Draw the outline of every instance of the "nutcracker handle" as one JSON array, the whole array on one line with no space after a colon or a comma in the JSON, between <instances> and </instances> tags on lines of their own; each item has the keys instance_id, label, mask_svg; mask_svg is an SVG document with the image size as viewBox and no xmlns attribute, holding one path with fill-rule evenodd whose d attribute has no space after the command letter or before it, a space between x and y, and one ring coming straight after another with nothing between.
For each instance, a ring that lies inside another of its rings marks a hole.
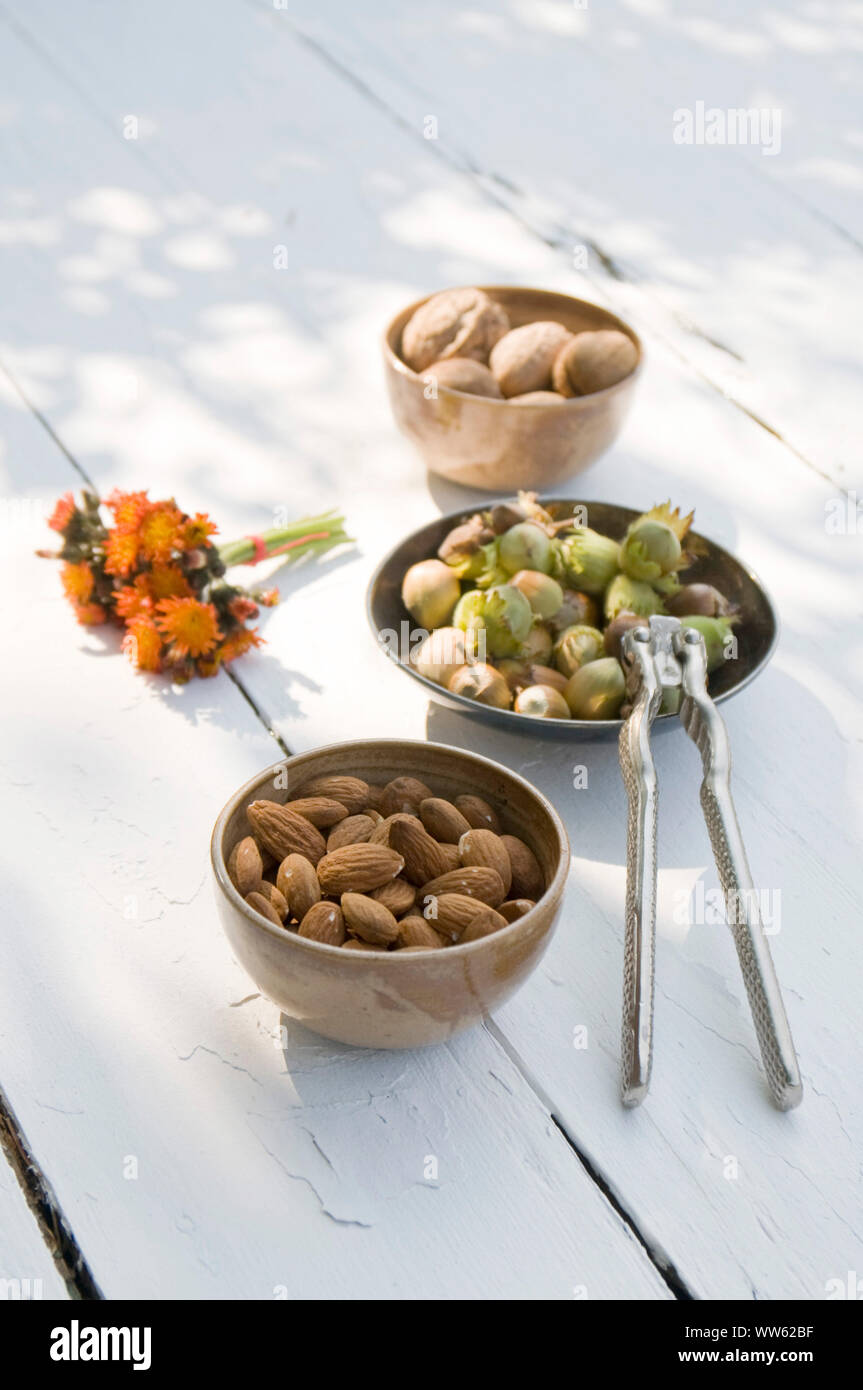
<instances>
[{"instance_id":1,"label":"nutcracker handle","mask_svg":"<svg viewBox=\"0 0 863 1390\"><path fill-rule=\"evenodd\" d=\"M730 784L731 752L726 727L707 691L707 658L703 635L691 629L682 629L675 639L675 650L682 669L681 721L701 754L703 769L700 799L725 900L728 920L735 944L771 1097L781 1111L799 1106L803 1093L797 1058L767 938L732 797Z\"/></svg>"}]
</instances>

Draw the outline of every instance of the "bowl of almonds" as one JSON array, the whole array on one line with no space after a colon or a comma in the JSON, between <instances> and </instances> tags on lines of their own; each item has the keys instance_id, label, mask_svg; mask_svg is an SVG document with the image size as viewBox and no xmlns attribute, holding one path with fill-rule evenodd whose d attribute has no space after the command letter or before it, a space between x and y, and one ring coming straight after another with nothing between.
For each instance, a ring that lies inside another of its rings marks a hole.
<instances>
[{"instance_id":1,"label":"bowl of almonds","mask_svg":"<svg viewBox=\"0 0 863 1390\"><path fill-rule=\"evenodd\" d=\"M384 333L384 363L390 401L397 426L413 444L429 470L464 485L494 491L523 488L543 489L584 470L613 444L629 408L643 358L641 342L630 327L603 307L567 295L525 287L487 286L447 289L407 306L393 319Z\"/></svg>"},{"instance_id":2,"label":"bowl of almonds","mask_svg":"<svg viewBox=\"0 0 863 1390\"><path fill-rule=\"evenodd\" d=\"M235 956L261 990L290 1018L333 1040L364 1047L409 1048L442 1042L486 1016L516 990L542 957L557 919L571 856L564 826L551 804L523 778L486 758L449 746L396 740L339 743L293 757L254 777L229 800L213 828L211 855L219 916Z\"/></svg>"}]
</instances>

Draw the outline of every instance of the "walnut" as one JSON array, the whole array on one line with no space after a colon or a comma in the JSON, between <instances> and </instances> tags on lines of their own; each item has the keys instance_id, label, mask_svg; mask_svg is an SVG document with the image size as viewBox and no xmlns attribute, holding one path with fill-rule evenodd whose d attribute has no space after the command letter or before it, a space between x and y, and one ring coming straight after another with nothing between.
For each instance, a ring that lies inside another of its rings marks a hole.
<instances>
[{"instance_id":1,"label":"walnut","mask_svg":"<svg viewBox=\"0 0 863 1390\"><path fill-rule=\"evenodd\" d=\"M413 370L420 372L439 360L458 356L485 361L492 347L510 329L506 311L479 289L466 288L443 291L434 295L417 309L403 329L401 351L403 359Z\"/></svg>"},{"instance_id":2,"label":"walnut","mask_svg":"<svg viewBox=\"0 0 863 1390\"><path fill-rule=\"evenodd\" d=\"M557 356L572 336L564 326L554 321L537 321L514 329L501 338L492 349L489 364L505 397L512 397L535 391L551 389L552 368Z\"/></svg>"},{"instance_id":3,"label":"walnut","mask_svg":"<svg viewBox=\"0 0 863 1390\"><path fill-rule=\"evenodd\" d=\"M487 366L471 358L451 357L434 363L423 372L424 378L430 378L436 381L438 386L472 394L502 399L502 393L494 376Z\"/></svg>"},{"instance_id":4,"label":"walnut","mask_svg":"<svg viewBox=\"0 0 863 1390\"><path fill-rule=\"evenodd\" d=\"M510 404L529 405L540 405L561 404L566 398L556 391L539 390L508 398Z\"/></svg>"},{"instance_id":5,"label":"walnut","mask_svg":"<svg viewBox=\"0 0 863 1390\"><path fill-rule=\"evenodd\" d=\"M628 336L616 330L582 331L562 348L555 361L553 371L553 383L556 390L567 397L589 394L613 386L631 373L637 364L638 354L636 346Z\"/></svg>"}]
</instances>

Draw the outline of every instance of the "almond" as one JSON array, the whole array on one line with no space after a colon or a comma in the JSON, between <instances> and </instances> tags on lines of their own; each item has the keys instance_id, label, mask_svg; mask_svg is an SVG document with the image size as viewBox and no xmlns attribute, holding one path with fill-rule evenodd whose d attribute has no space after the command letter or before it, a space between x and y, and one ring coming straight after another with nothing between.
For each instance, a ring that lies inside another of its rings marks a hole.
<instances>
[{"instance_id":1,"label":"almond","mask_svg":"<svg viewBox=\"0 0 863 1390\"><path fill-rule=\"evenodd\" d=\"M439 842L457 844L463 834L471 828L470 824L459 810L451 802L441 798L432 797L425 800L419 806L420 817L427 831Z\"/></svg>"},{"instance_id":2,"label":"almond","mask_svg":"<svg viewBox=\"0 0 863 1390\"><path fill-rule=\"evenodd\" d=\"M342 897L342 911L351 933L363 940L380 945L388 945L397 939L399 932L399 925L394 915L381 903L360 893L345 892Z\"/></svg>"},{"instance_id":3,"label":"almond","mask_svg":"<svg viewBox=\"0 0 863 1390\"><path fill-rule=\"evenodd\" d=\"M398 917L402 916L412 909L416 900L416 888L405 879L399 876L390 883L372 891L371 897L380 902Z\"/></svg>"},{"instance_id":4,"label":"almond","mask_svg":"<svg viewBox=\"0 0 863 1390\"><path fill-rule=\"evenodd\" d=\"M338 824L333 827L327 839L327 848L328 852L349 844L367 842L376 823L369 814L362 813L347 817Z\"/></svg>"},{"instance_id":5,"label":"almond","mask_svg":"<svg viewBox=\"0 0 863 1390\"><path fill-rule=\"evenodd\" d=\"M467 927L477 916L494 911L476 898L457 892L448 892L433 897L426 905L426 922L442 935L452 941L459 940Z\"/></svg>"},{"instance_id":6,"label":"almond","mask_svg":"<svg viewBox=\"0 0 863 1390\"><path fill-rule=\"evenodd\" d=\"M465 866L478 865L493 868L498 872L504 885L505 894L509 892L512 880L512 869L508 853L499 836L487 829L469 829L461 838L458 846L461 864Z\"/></svg>"},{"instance_id":7,"label":"almond","mask_svg":"<svg viewBox=\"0 0 863 1390\"><path fill-rule=\"evenodd\" d=\"M446 865L438 844L429 834L418 819L406 818L393 824L390 831L389 842L391 848L403 857L405 866L404 874L414 884L421 885L445 873Z\"/></svg>"},{"instance_id":8,"label":"almond","mask_svg":"<svg viewBox=\"0 0 863 1390\"><path fill-rule=\"evenodd\" d=\"M501 904L498 910L508 923L510 923L519 919L535 906L535 901L524 898L508 900Z\"/></svg>"},{"instance_id":9,"label":"almond","mask_svg":"<svg viewBox=\"0 0 863 1390\"><path fill-rule=\"evenodd\" d=\"M370 842L389 846L391 827L400 820L417 820L416 816L410 813L397 813L383 819L375 825L370 837Z\"/></svg>"},{"instance_id":10,"label":"almond","mask_svg":"<svg viewBox=\"0 0 863 1390\"><path fill-rule=\"evenodd\" d=\"M361 779L351 776L331 775L313 779L302 786L297 794L297 798L323 797L340 802L346 809L348 814L356 814L364 810L368 802L369 789L367 783Z\"/></svg>"},{"instance_id":11,"label":"almond","mask_svg":"<svg viewBox=\"0 0 863 1390\"><path fill-rule=\"evenodd\" d=\"M286 900L290 914L300 923L307 913L321 898L321 888L315 869L304 856L297 854L289 854L280 864L277 876L276 887Z\"/></svg>"},{"instance_id":12,"label":"almond","mask_svg":"<svg viewBox=\"0 0 863 1390\"><path fill-rule=\"evenodd\" d=\"M417 814L422 801L432 797L433 793L422 781L410 776L400 776L387 783L382 792L379 809L384 816L389 816L399 812Z\"/></svg>"},{"instance_id":13,"label":"almond","mask_svg":"<svg viewBox=\"0 0 863 1390\"><path fill-rule=\"evenodd\" d=\"M288 914L288 905L284 896L276 886L266 880L261 880L253 891L264 897L279 917L279 921L283 923Z\"/></svg>"},{"instance_id":14,"label":"almond","mask_svg":"<svg viewBox=\"0 0 863 1390\"><path fill-rule=\"evenodd\" d=\"M501 843L506 849L510 859L512 871L511 890L516 897L537 900L543 895L545 888L543 873L533 852L524 841L515 836L508 834L501 836Z\"/></svg>"},{"instance_id":15,"label":"almond","mask_svg":"<svg viewBox=\"0 0 863 1390\"><path fill-rule=\"evenodd\" d=\"M246 895L245 902L257 913L277 926L282 927L282 921L268 901L261 893L253 891Z\"/></svg>"},{"instance_id":16,"label":"almond","mask_svg":"<svg viewBox=\"0 0 863 1390\"><path fill-rule=\"evenodd\" d=\"M247 810L248 819L256 836L277 859L280 863L288 855L294 853L302 854L314 865L326 851L326 844L319 830L303 817L296 814L285 806L265 800L260 800L251 804Z\"/></svg>"},{"instance_id":17,"label":"almond","mask_svg":"<svg viewBox=\"0 0 863 1390\"><path fill-rule=\"evenodd\" d=\"M368 800L367 809L373 809L380 812L380 804L384 789L382 785L368 784Z\"/></svg>"},{"instance_id":18,"label":"almond","mask_svg":"<svg viewBox=\"0 0 863 1390\"><path fill-rule=\"evenodd\" d=\"M419 916L405 917L399 925L398 944L399 949L418 947L441 948L447 944L445 937L437 932L432 925Z\"/></svg>"},{"instance_id":19,"label":"almond","mask_svg":"<svg viewBox=\"0 0 863 1390\"><path fill-rule=\"evenodd\" d=\"M350 938L342 944L342 949L356 951L380 953L386 953L386 947L357 939Z\"/></svg>"},{"instance_id":20,"label":"almond","mask_svg":"<svg viewBox=\"0 0 863 1390\"><path fill-rule=\"evenodd\" d=\"M477 914L468 924L459 940L459 944L467 944L473 941L494 933L507 925L506 919L502 917L500 913L492 909L488 908Z\"/></svg>"},{"instance_id":21,"label":"almond","mask_svg":"<svg viewBox=\"0 0 863 1390\"><path fill-rule=\"evenodd\" d=\"M231 851L227 861L227 871L234 885L243 897L256 888L263 876L264 868L261 854L253 837L248 835L237 843Z\"/></svg>"},{"instance_id":22,"label":"almond","mask_svg":"<svg viewBox=\"0 0 863 1390\"><path fill-rule=\"evenodd\" d=\"M461 862L457 844L441 843L439 847L445 868L444 871L449 872L456 870L461 866Z\"/></svg>"},{"instance_id":23,"label":"almond","mask_svg":"<svg viewBox=\"0 0 863 1390\"><path fill-rule=\"evenodd\" d=\"M420 899L423 904L427 898L450 893L463 894L479 900L493 907L497 907L506 897L502 880L496 870L483 866L467 866L448 872L426 883L420 890Z\"/></svg>"},{"instance_id":24,"label":"almond","mask_svg":"<svg viewBox=\"0 0 863 1390\"><path fill-rule=\"evenodd\" d=\"M340 802L331 798L320 796L302 797L288 803L291 811L302 816L318 828L328 828L345 819L348 815L347 808Z\"/></svg>"},{"instance_id":25,"label":"almond","mask_svg":"<svg viewBox=\"0 0 863 1390\"><path fill-rule=\"evenodd\" d=\"M345 939L345 925L342 911L338 905L333 903L319 902L306 913L299 928L299 935L307 939L333 946L341 946Z\"/></svg>"},{"instance_id":26,"label":"almond","mask_svg":"<svg viewBox=\"0 0 863 1390\"><path fill-rule=\"evenodd\" d=\"M465 794L455 798L455 805L472 828L484 828L499 833L501 828L499 819L493 807L486 800L471 794Z\"/></svg>"},{"instance_id":27,"label":"almond","mask_svg":"<svg viewBox=\"0 0 863 1390\"><path fill-rule=\"evenodd\" d=\"M317 865L319 882L325 894L362 893L382 886L396 877L404 867L404 859L389 847L367 843L362 843L345 846L325 855Z\"/></svg>"},{"instance_id":28,"label":"almond","mask_svg":"<svg viewBox=\"0 0 863 1390\"><path fill-rule=\"evenodd\" d=\"M436 948L430 945L418 945L406 946L398 948L400 954L421 952L425 952Z\"/></svg>"}]
</instances>

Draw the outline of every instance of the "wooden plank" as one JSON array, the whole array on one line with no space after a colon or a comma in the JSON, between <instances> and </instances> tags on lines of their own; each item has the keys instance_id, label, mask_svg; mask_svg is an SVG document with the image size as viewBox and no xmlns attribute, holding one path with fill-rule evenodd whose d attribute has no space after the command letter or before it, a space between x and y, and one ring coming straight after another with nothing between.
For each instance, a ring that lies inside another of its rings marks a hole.
<instances>
[{"instance_id":1,"label":"wooden plank","mask_svg":"<svg viewBox=\"0 0 863 1390\"><path fill-rule=\"evenodd\" d=\"M221 937L210 894L206 841L213 818L229 792L277 754L276 746L227 677L177 690L133 675L110 634L75 630L52 567L31 553L44 536L42 495L14 499L10 478L3 489L10 518L0 561L3 587L29 595L8 617L6 638L28 680L7 683L4 701L2 836L7 915L0 989L3 1083L106 1297L351 1298L371 1293L382 1298L669 1298L671 1292L635 1237L582 1168L546 1110L495 1039L482 1029L448 1046L410 1057L332 1047L290 1024L283 1036L276 1010L257 995ZM58 460L68 482L72 471L26 412L4 411L3 445L41 487L56 489Z\"/></svg>"},{"instance_id":2,"label":"wooden plank","mask_svg":"<svg viewBox=\"0 0 863 1390\"><path fill-rule=\"evenodd\" d=\"M424 482L390 429L371 343L385 313L422 285L481 276L491 248L530 281L569 286L553 253L414 148L360 97L288 45L276 63L262 35L237 17L207 27L210 82L230 88L226 53L257 81L215 152L205 119L187 115L177 95L158 109L163 150L150 149L147 166L88 124L71 98L60 101L71 139L61 162L36 123L26 133L56 191L52 201L71 247L105 270L119 241L138 248L147 272L170 278L175 298L149 306L119 274L112 279L106 316L90 321L50 296L57 270L39 248L21 251L21 266L41 288L38 315L13 296L4 311L7 331L32 347L15 362L57 426L106 483L156 477L242 514L251 497L283 501L288 482L298 508L347 499L361 557L289 583L291 602L268 618L269 655L244 667L259 704L297 747L356 734L411 732L476 746L521 769L552 793L571 823L578 871L565 925L546 966L505 1013L500 1041L597 1163L655 1246L667 1253L698 1292L721 1297L819 1296L825 1281L857 1259L852 1171L854 1119L843 1059L853 1051L851 965L860 949L852 925L859 902L853 844L859 782L811 776L787 751L811 745L812 766L831 765L853 748L854 696L836 656L844 637L844 595L857 571L856 541L823 530L830 488L695 380L652 333L650 375L622 445L584 482L583 495L652 500L668 494L698 509L702 526L762 569L786 617L784 646L769 675L727 712L738 759L738 801L759 881L783 889L786 919L775 949L810 1088L805 1109L792 1117L774 1117L758 1088L749 1026L726 939L704 927L673 932L660 961L671 1021L659 1019L665 1062L648 1110L632 1118L618 1113L615 1094L623 821L613 747L529 746L431 707L374 653L358 609L364 579L384 547L430 513ZM662 741L664 891L693 887L709 856L694 808L694 754L679 767L674 742ZM175 266L171 204L157 168L191 167L207 199L191 223L196 236L221 236L232 263L217 272ZM133 198L124 207L162 219L152 238L83 221L79 198L97 149L99 173ZM289 279L274 277L265 254L285 191L267 182L278 157L293 161L288 190L297 196ZM408 244L404 210L431 191L459 234L457 269L451 248ZM218 230L239 188L271 223L247 244ZM127 72L156 102L156 44L130 30ZM136 401L122 396L111 419L103 406L118 363L140 383ZM588 765L592 798L574 802L567 758ZM36 64L20 78L38 101L59 96ZM818 862L800 831L817 824L827 847ZM432 483L432 498L443 507L460 505L465 495ZM827 913L837 941L815 940L807 927ZM573 1029L586 1022L591 1043L584 1053L572 1047ZM831 599L831 615L812 599L815 579ZM717 1171L728 1155L738 1160L736 1181ZM259 170L249 174L249 149L260 150ZM301 477L295 462L303 455L316 466Z\"/></svg>"}]
</instances>

